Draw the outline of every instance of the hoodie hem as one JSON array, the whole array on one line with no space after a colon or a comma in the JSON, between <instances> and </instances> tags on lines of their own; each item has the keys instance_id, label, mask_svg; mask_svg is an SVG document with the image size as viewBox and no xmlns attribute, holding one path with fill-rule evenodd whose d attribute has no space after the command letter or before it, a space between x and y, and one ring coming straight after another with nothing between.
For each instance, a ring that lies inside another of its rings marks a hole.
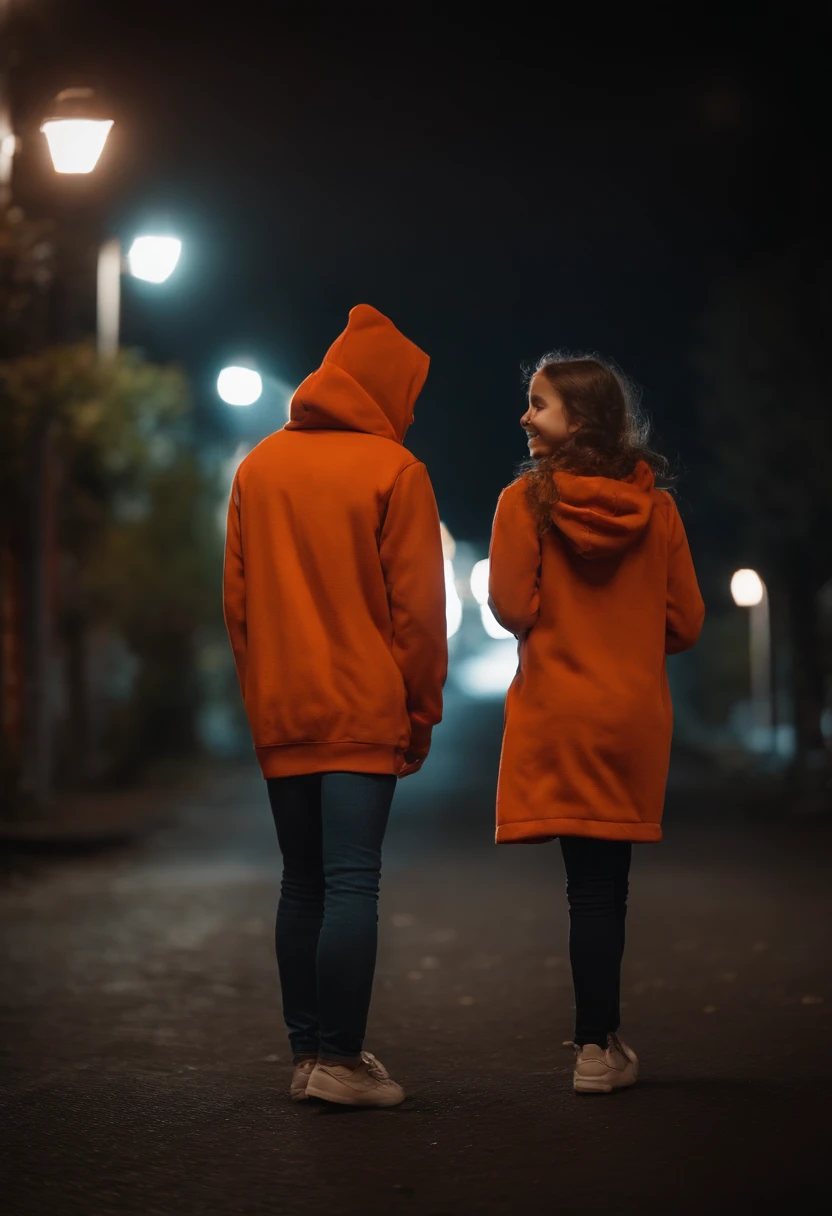
<instances>
[{"instance_id":1,"label":"hoodie hem","mask_svg":"<svg viewBox=\"0 0 832 1216\"><path fill-rule=\"evenodd\" d=\"M391 745L367 744L348 741L335 743L311 743L254 748L264 779L275 778L325 772L350 772L389 775L397 775L404 765L403 753Z\"/></svg>"},{"instance_id":2,"label":"hoodie hem","mask_svg":"<svg viewBox=\"0 0 832 1216\"><path fill-rule=\"evenodd\" d=\"M543 842L562 836L579 836L600 839L629 841L635 843L647 843L662 841L662 829L659 823L627 823L591 819L553 818L498 824L496 831L496 843L501 844Z\"/></svg>"}]
</instances>

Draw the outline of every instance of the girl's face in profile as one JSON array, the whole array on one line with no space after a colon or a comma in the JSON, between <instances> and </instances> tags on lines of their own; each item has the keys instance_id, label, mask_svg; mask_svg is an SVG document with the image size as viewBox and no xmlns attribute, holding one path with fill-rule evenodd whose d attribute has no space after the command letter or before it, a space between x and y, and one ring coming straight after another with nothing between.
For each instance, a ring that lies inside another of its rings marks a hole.
<instances>
[{"instance_id":1,"label":"girl's face in profile","mask_svg":"<svg viewBox=\"0 0 832 1216\"><path fill-rule=\"evenodd\" d=\"M574 428L569 424L561 396L552 386L543 372L537 372L529 384L528 408L519 422L527 435L530 456L536 461L551 455L563 444Z\"/></svg>"}]
</instances>

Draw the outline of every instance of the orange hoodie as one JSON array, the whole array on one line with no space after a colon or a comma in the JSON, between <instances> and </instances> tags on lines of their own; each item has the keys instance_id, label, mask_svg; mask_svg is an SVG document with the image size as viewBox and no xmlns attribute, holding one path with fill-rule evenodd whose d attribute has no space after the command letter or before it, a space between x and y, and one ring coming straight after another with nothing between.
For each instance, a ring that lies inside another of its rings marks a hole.
<instances>
[{"instance_id":1,"label":"orange hoodie","mask_svg":"<svg viewBox=\"0 0 832 1216\"><path fill-rule=\"evenodd\" d=\"M655 488L653 475L643 461L626 481L557 473L560 496L552 511L554 527L539 539L522 478L503 491L497 508L491 544L490 591L492 608L502 625L519 636L519 669L507 695L505 728L497 795L497 842L521 842L571 835L638 841L659 841L672 733L672 710L664 657L694 645L705 613L681 519L671 496Z\"/></svg>"},{"instance_id":2,"label":"orange hoodie","mask_svg":"<svg viewBox=\"0 0 832 1216\"><path fill-rule=\"evenodd\" d=\"M430 364L427 356L372 307L362 304L351 310L347 328L328 351L320 368L303 382L292 398L290 422L251 451L237 471L229 504L224 577L224 612L246 709L263 775L273 777L328 771L398 774L406 751L422 759L429 751L432 727L441 720L447 653L443 557L437 508L426 467L401 445Z\"/></svg>"}]
</instances>

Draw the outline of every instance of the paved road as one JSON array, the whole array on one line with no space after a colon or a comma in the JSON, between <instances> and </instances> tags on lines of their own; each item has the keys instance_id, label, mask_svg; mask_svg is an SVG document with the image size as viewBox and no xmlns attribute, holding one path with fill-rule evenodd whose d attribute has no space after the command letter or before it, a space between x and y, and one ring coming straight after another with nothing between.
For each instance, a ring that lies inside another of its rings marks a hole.
<instances>
[{"instance_id":1,"label":"paved road","mask_svg":"<svg viewBox=\"0 0 832 1216\"><path fill-rule=\"evenodd\" d=\"M561 865L557 846L493 848L491 799L500 710L451 700L447 726L424 773L401 785L387 849L379 969L368 1044L410 1091L407 1104L396 1111L356 1112L286 1099L290 1060L281 1025L270 935L280 863L261 783L253 769L209 773L168 824L139 846L91 857L20 862L3 879L0 895L4 932L4 1211L17 1214L319 1213L338 1214L582 1213L674 1213L796 1210L826 1188L832 990L828 982L831 828L818 820L787 824L738 796L697 793L682 774L675 782L664 845L639 847L634 864L623 1029L643 1059L644 1080L635 1090L606 1098L576 1098L569 1089L571 1053L560 1045L572 1032Z\"/></svg>"}]
</instances>

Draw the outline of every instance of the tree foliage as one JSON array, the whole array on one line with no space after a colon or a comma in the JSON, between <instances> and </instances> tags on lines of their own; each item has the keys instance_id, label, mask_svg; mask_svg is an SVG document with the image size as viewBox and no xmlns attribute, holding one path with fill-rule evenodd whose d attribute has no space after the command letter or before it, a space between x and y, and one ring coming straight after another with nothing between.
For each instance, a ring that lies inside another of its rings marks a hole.
<instances>
[{"instance_id":1,"label":"tree foliage","mask_svg":"<svg viewBox=\"0 0 832 1216\"><path fill-rule=\"evenodd\" d=\"M219 625L216 588L221 544L215 524L216 486L198 456L185 377L179 370L155 366L128 352L102 363L89 345L51 349L0 365L0 511L11 524L16 544L24 546L38 493L37 451L47 432L54 447L57 478L57 547L60 558L59 623L63 646L78 645L95 627L118 633L138 663L130 701L111 715L109 738L111 767L128 773L149 756L191 746L196 706L195 647L202 630ZM84 697L82 688L70 689L70 701ZM83 717L83 705L70 709Z\"/></svg>"}]
</instances>

